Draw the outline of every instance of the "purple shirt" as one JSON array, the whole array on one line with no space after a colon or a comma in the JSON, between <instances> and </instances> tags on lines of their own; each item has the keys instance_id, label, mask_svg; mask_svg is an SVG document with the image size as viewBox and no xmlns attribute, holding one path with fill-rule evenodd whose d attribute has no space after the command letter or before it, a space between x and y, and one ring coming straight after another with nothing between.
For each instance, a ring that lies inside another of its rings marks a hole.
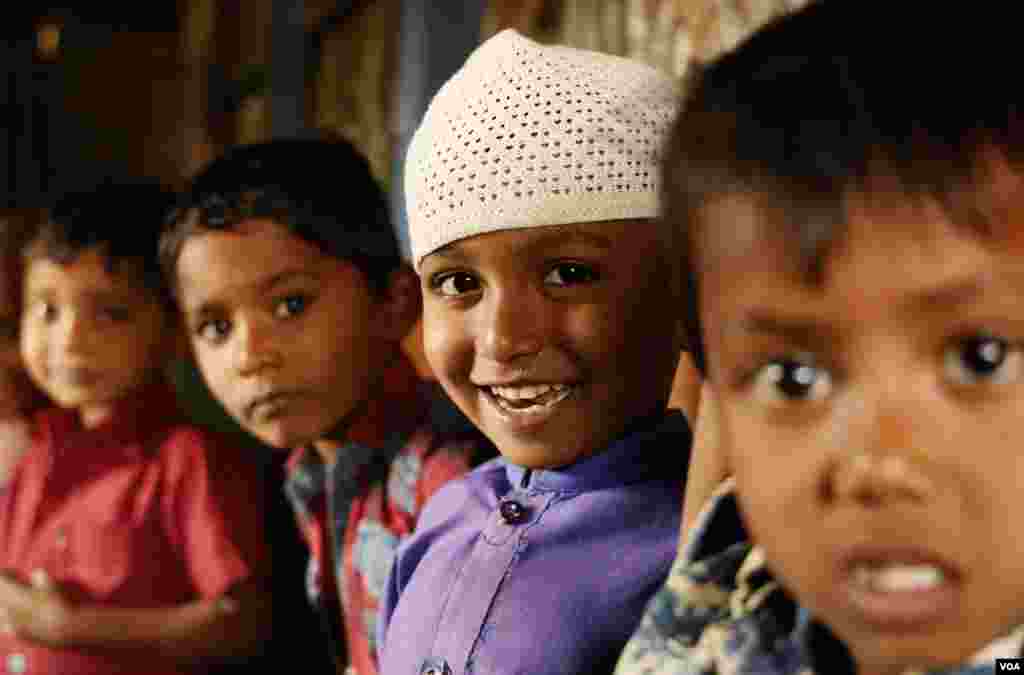
<instances>
[{"instance_id":1,"label":"purple shirt","mask_svg":"<svg viewBox=\"0 0 1024 675\"><path fill-rule=\"evenodd\" d=\"M637 626L648 600L664 581L676 554L684 484L691 437L685 418L676 411L629 434L603 452L563 469L528 471L496 458L441 489L427 504L414 534L400 547L389 581L379 626L381 650L380 670L383 675L528 673L532 675L612 672L620 651Z\"/></svg>"}]
</instances>

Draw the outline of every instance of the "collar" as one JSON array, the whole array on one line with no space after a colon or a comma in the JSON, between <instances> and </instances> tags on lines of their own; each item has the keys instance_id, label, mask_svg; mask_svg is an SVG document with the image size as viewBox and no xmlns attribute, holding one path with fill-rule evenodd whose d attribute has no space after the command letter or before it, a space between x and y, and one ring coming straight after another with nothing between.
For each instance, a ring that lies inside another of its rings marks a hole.
<instances>
[{"instance_id":1,"label":"collar","mask_svg":"<svg viewBox=\"0 0 1024 675\"><path fill-rule=\"evenodd\" d=\"M740 515L733 482L730 478L716 490L700 513L675 565L673 575L680 577L669 583L688 590L680 599L685 606L691 597L715 601L691 608L704 618L699 622L684 624L687 635L671 635L688 644L699 642L702 634L731 635L733 645L743 644L743 648L720 649L706 646L702 649L719 666L753 664L769 658L774 662L792 664L792 670L784 669L785 673L855 673L853 664L846 649L824 624L818 621L783 590L770 571L762 549L752 545ZM944 670L907 669L903 675L967 675L990 673L995 657L1020 656L1024 651L1024 625L990 643L973 655L966 664ZM686 606L678 608L686 615Z\"/></svg>"},{"instance_id":2,"label":"collar","mask_svg":"<svg viewBox=\"0 0 1024 675\"><path fill-rule=\"evenodd\" d=\"M430 408L430 398L427 394L433 384L422 379L404 353L400 352L383 373L372 398L367 400L340 440L341 445L353 445L365 448L379 448L398 435L407 435L423 422ZM292 474L300 465L321 463L319 452L310 446L300 446L292 452L287 462L287 471ZM346 452L339 452L338 459L339 464L347 460Z\"/></svg>"},{"instance_id":3,"label":"collar","mask_svg":"<svg viewBox=\"0 0 1024 675\"><path fill-rule=\"evenodd\" d=\"M691 432L684 415L679 410L670 410L642 420L604 450L565 467L550 469L531 470L527 487L532 490L579 492L626 485L658 477L667 477L682 482L689 457ZM505 462L506 477L513 486L521 485L527 468Z\"/></svg>"},{"instance_id":4,"label":"collar","mask_svg":"<svg viewBox=\"0 0 1024 675\"><path fill-rule=\"evenodd\" d=\"M76 409L50 408L38 413L37 419L53 447L90 445L119 448L132 459L140 459L153 449L147 444L156 434L185 419L178 404L174 390L163 380L143 386L131 395L116 402L108 419L95 428L87 429L82 426L80 415Z\"/></svg>"}]
</instances>

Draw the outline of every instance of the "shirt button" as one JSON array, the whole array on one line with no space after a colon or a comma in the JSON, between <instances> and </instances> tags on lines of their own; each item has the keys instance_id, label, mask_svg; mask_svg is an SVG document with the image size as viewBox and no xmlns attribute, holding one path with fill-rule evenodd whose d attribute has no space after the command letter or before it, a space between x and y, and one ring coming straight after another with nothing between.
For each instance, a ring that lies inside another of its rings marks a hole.
<instances>
[{"instance_id":1,"label":"shirt button","mask_svg":"<svg viewBox=\"0 0 1024 675\"><path fill-rule=\"evenodd\" d=\"M13 653L8 656L6 662L7 671L12 674L19 675L26 672L27 668L27 660L24 654L18 653Z\"/></svg>"},{"instance_id":2,"label":"shirt button","mask_svg":"<svg viewBox=\"0 0 1024 675\"><path fill-rule=\"evenodd\" d=\"M509 524L514 524L522 521L526 514L526 510L524 506L517 501L509 499L510 500L504 500L500 503L499 510L501 516L504 521Z\"/></svg>"},{"instance_id":3,"label":"shirt button","mask_svg":"<svg viewBox=\"0 0 1024 675\"><path fill-rule=\"evenodd\" d=\"M430 659L423 664L421 668L421 675L451 675L451 671L448 667L447 663L443 659L439 660Z\"/></svg>"}]
</instances>

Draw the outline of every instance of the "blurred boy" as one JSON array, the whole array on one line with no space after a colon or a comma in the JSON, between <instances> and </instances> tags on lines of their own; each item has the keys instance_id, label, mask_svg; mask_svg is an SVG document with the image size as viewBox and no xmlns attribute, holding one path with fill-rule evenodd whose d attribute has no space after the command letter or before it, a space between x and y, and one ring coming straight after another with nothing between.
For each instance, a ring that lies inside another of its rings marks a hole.
<instances>
[{"instance_id":1,"label":"blurred boy","mask_svg":"<svg viewBox=\"0 0 1024 675\"><path fill-rule=\"evenodd\" d=\"M174 314L161 285L156 255L159 226L169 200L164 192L147 182L113 181L60 198L25 244L20 352L31 379L59 406L36 416L32 445L16 466L0 501L0 614L6 630L0 640L0 661L12 672L39 673L180 673L256 652L270 625L269 603L264 592L266 554L261 529L261 483L230 448L221 446L212 435L185 424L162 372L178 341Z\"/></svg>"}]
</instances>

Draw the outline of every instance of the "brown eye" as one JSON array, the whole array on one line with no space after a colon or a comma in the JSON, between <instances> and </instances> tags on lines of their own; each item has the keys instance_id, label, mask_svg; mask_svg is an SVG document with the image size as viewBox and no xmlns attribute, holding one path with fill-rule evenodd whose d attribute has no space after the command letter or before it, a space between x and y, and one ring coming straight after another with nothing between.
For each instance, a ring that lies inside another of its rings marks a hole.
<instances>
[{"instance_id":1,"label":"brown eye","mask_svg":"<svg viewBox=\"0 0 1024 675\"><path fill-rule=\"evenodd\" d=\"M1018 380L1021 376L1022 362L1020 351L1004 339L992 336L978 335L959 340L947 348L944 355L944 369L950 380L957 384L970 385L985 383L1002 384Z\"/></svg>"},{"instance_id":2,"label":"brown eye","mask_svg":"<svg viewBox=\"0 0 1024 675\"><path fill-rule=\"evenodd\" d=\"M832 380L828 372L816 366L791 359L780 359L768 363L756 372L754 382L754 394L763 402L773 405L781 405L792 402L807 402L820 400L828 396L832 389Z\"/></svg>"},{"instance_id":3,"label":"brown eye","mask_svg":"<svg viewBox=\"0 0 1024 675\"><path fill-rule=\"evenodd\" d=\"M592 267L579 263L563 263L556 266L549 272L545 278L545 283L549 285L558 286L567 286L575 284L589 283L598 280L598 275Z\"/></svg>"},{"instance_id":4,"label":"brown eye","mask_svg":"<svg viewBox=\"0 0 1024 675\"><path fill-rule=\"evenodd\" d=\"M201 339L208 343L216 345L225 341L230 333L231 325L229 321L225 319L206 320L198 325L195 332Z\"/></svg>"},{"instance_id":5,"label":"brown eye","mask_svg":"<svg viewBox=\"0 0 1024 675\"><path fill-rule=\"evenodd\" d=\"M479 283L476 278L469 274L464 272L456 272L436 276L432 280L431 286L441 295L450 297L454 297L475 291L479 289Z\"/></svg>"}]
</instances>

